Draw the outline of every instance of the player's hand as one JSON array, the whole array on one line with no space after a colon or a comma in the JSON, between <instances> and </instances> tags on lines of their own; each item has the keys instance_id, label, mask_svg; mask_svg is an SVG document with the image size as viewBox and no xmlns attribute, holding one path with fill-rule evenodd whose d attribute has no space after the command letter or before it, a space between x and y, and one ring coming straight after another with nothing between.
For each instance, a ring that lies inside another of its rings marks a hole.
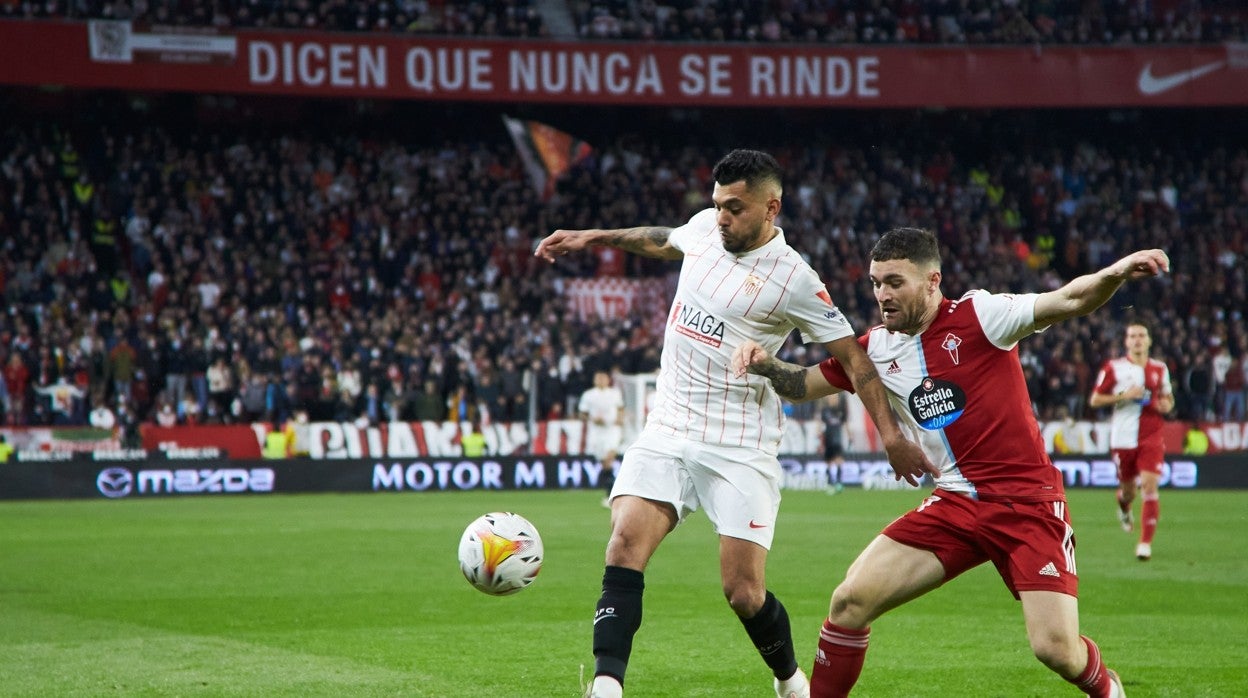
<instances>
[{"instance_id":1,"label":"player's hand","mask_svg":"<svg viewBox=\"0 0 1248 698\"><path fill-rule=\"evenodd\" d=\"M932 463L920 447L910 439L900 438L885 446L889 462L894 471L896 480L904 480L912 486L918 486L925 475L929 474L936 478L941 474L939 468Z\"/></svg>"},{"instance_id":2,"label":"player's hand","mask_svg":"<svg viewBox=\"0 0 1248 698\"><path fill-rule=\"evenodd\" d=\"M587 239L579 233L584 231L576 231L559 229L540 241L535 249L534 255L553 263L557 257L566 255L570 252L582 250L586 247Z\"/></svg>"},{"instance_id":3,"label":"player's hand","mask_svg":"<svg viewBox=\"0 0 1248 698\"><path fill-rule=\"evenodd\" d=\"M1170 270L1170 262L1166 253L1159 249L1151 249L1138 251L1119 260L1114 266L1118 275L1129 280L1133 280L1158 276Z\"/></svg>"},{"instance_id":4,"label":"player's hand","mask_svg":"<svg viewBox=\"0 0 1248 698\"><path fill-rule=\"evenodd\" d=\"M1146 392L1144 386L1140 385L1135 385L1123 391L1122 398L1127 400L1138 401L1144 398Z\"/></svg>"},{"instance_id":5,"label":"player's hand","mask_svg":"<svg viewBox=\"0 0 1248 698\"><path fill-rule=\"evenodd\" d=\"M734 350L730 362L730 366L734 376L739 378L745 375L751 367L769 360L771 356L763 347L753 340L747 340Z\"/></svg>"}]
</instances>

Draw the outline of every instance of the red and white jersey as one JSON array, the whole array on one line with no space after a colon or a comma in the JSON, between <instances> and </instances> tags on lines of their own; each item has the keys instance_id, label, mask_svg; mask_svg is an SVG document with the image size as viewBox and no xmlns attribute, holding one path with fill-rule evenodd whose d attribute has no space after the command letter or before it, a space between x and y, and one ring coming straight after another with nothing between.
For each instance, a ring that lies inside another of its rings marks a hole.
<instances>
[{"instance_id":1,"label":"red and white jersey","mask_svg":"<svg viewBox=\"0 0 1248 698\"><path fill-rule=\"evenodd\" d=\"M733 349L752 338L774 355L794 328L801 330L803 341L825 343L854 334L851 325L831 300L821 279L786 241L781 230L764 246L738 256L724 250L713 207L697 213L684 225L670 232L669 243L684 253L680 277L667 322L654 406L647 419L646 430L712 444L757 448L774 455L778 450L785 423L781 402L768 379L754 375L734 376L730 364Z\"/></svg>"},{"instance_id":2,"label":"red and white jersey","mask_svg":"<svg viewBox=\"0 0 1248 698\"><path fill-rule=\"evenodd\" d=\"M936 486L983 500L1064 501L1062 476L1050 461L1033 412L1017 349L1017 341L1037 331L1034 321L1035 294L993 294L977 289L955 301L943 298L937 317L925 331L916 336L888 331L880 325L858 339L879 372L903 430L920 444L930 460L942 470ZM852 387L841 365L833 358L819 365L824 375L833 385L849 391Z\"/></svg>"},{"instance_id":3,"label":"red and white jersey","mask_svg":"<svg viewBox=\"0 0 1248 698\"><path fill-rule=\"evenodd\" d=\"M1155 440L1161 441L1165 419L1155 406L1159 397L1173 394L1169 372L1165 363L1149 358L1144 366L1137 365L1125 356L1107 361L1102 367L1095 382L1094 392L1106 395L1116 394L1137 386L1145 387L1145 396L1139 401L1123 401L1114 406L1111 422L1110 449L1130 449Z\"/></svg>"}]
</instances>

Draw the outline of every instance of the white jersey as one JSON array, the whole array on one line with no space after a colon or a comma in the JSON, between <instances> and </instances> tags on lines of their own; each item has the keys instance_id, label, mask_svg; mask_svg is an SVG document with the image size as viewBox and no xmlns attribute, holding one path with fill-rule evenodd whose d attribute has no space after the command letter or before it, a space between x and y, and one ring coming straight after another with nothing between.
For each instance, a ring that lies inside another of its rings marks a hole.
<instances>
[{"instance_id":1,"label":"white jersey","mask_svg":"<svg viewBox=\"0 0 1248 698\"><path fill-rule=\"evenodd\" d=\"M586 414L591 429L604 426L613 426L618 425L621 411L624 407L624 402L620 389L613 387L602 388L594 387L584 392L581 396L578 403L578 412Z\"/></svg>"},{"instance_id":2,"label":"white jersey","mask_svg":"<svg viewBox=\"0 0 1248 698\"><path fill-rule=\"evenodd\" d=\"M666 327L654 408L647 419L646 430L711 444L757 448L773 455L777 452L785 423L781 402L768 379L751 375L734 377L729 363L734 349L750 338L774 355L794 328L801 330L803 341L823 343L854 335L849 322L834 305L821 279L786 241L781 230L766 245L738 256L724 250L714 208L703 210L670 234L668 242L684 254L680 277Z\"/></svg>"}]
</instances>

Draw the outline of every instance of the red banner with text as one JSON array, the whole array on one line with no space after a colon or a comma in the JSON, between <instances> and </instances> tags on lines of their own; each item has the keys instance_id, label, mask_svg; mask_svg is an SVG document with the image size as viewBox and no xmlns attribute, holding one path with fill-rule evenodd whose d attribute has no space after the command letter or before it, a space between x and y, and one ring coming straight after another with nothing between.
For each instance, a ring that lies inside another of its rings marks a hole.
<instances>
[{"instance_id":1,"label":"red banner with text","mask_svg":"<svg viewBox=\"0 0 1248 698\"><path fill-rule=\"evenodd\" d=\"M1004 107L1227 106L1248 104L1248 43L1175 46L947 47L572 42L437 38L396 34L253 31L142 27L124 21L57 22L0 20L0 84L143 90L440 100L638 105L856 107Z\"/></svg>"}]
</instances>

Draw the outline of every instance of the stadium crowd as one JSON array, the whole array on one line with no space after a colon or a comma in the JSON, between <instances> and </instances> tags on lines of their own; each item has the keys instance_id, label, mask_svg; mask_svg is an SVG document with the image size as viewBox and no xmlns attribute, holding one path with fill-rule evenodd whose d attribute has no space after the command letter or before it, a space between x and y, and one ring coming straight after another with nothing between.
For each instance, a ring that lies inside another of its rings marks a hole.
<instances>
[{"instance_id":1,"label":"stadium crowd","mask_svg":"<svg viewBox=\"0 0 1248 698\"><path fill-rule=\"evenodd\" d=\"M1194 43L1242 40L1246 33L1245 12L1241 3L1215 0L1208 2L1085 2L1069 0L773 0L769 2L688 0L684 2L572 0L580 35L589 38L614 38L630 40L898 44L1117 44Z\"/></svg>"},{"instance_id":2,"label":"stadium crowd","mask_svg":"<svg viewBox=\"0 0 1248 698\"><path fill-rule=\"evenodd\" d=\"M1140 318L1152 326L1156 354L1172 368L1182 419L1243 418L1248 288L1243 261L1248 240L1248 147L1234 114L1215 112L1068 114L1001 113L787 114L786 132L811 134L799 144L777 132L769 143L755 141L777 115L759 110L702 113L642 111L616 116L632 130L615 137L582 133L596 148L591 157L563 179L549 203L535 194L499 121L426 104L421 119L473 125L449 136L411 135L410 115L393 114L362 123L356 114L291 125L250 118L246 125L184 127L189 115L130 114L119 97L54 126L37 114L13 117L0 132L0 378L4 424L84 424L101 420L149 420L164 424L288 420L301 411L318 420L460 419L519 420L564 416L597 369L644 373L657 367L662 311L617 321L577 320L560 294L568 277L620 274L669 285L673 265L634 257L615 267L588 255L549 266L531 257L535 241L556 227L616 227L642 221L675 225L709 202L709 167L726 148L745 143L771 149L789 171L781 226L827 281L833 297L860 330L876 322L877 312L863 271L875 236L895 225L922 225L936 231L945 247L945 287L953 296L971 288L1043 290L1141 247L1165 247L1175 263L1172 275L1123 290L1106 309L1049 331L1021 347L1038 415L1093 416L1084 404L1101 360L1120 353L1123 322ZM781 355L800 364L822 358L793 339Z\"/></svg>"},{"instance_id":3,"label":"stadium crowd","mask_svg":"<svg viewBox=\"0 0 1248 698\"><path fill-rule=\"evenodd\" d=\"M0 18L43 19L108 19L131 20L140 25L210 28L259 28L340 31L401 32L463 36L515 37L538 37L547 33L543 18L530 0L506 0L459 2L444 2L437 0L407 0L360 2L345 0L217 0L211 3L173 0L73 0L66 2L36 2L25 0L0 0Z\"/></svg>"},{"instance_id":4,"label":"stadium crowd","mask_svg":"<svg viewBox=\"0 0 1248 698\"><path fill-rule=\"evenodd\" d=\"M1238 0L1152 0L1148 3L1105 0L727 0L569 0L565 2L405 0L362 2L342 0L218 0L212 3L156 0L71 0L64 2L0 0L0 18L130 19L143 25L230 28L268 28L343 31L403 32L463 36L530 37L679 41L973 44L1112 44L1213 43L1244 40L1248 33L1248 12ZM547 21L544 13L558 15L563 21ZM551 26L568 26L567 32L552 31Z\"/></svg>"}]
</instances>

